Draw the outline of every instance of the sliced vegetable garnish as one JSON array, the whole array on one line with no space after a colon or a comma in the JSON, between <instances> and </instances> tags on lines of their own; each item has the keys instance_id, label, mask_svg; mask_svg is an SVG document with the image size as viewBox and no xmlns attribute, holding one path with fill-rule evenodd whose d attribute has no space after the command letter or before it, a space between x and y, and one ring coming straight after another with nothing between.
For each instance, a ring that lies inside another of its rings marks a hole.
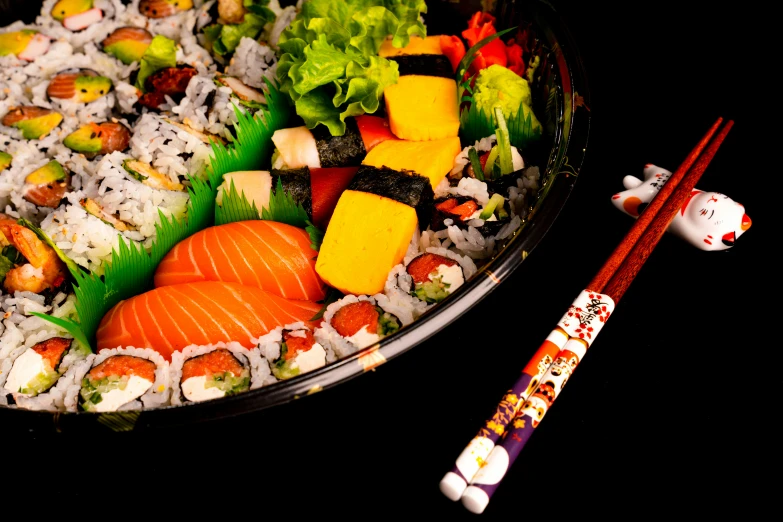
<instances>
[{"instance_id":1,"label":"sliced vegetable garnish","mask_svg":"<svg viewBox=\"0 0 783 522\"><path fill-rule=\"evenodd\" d=\"M499 154L499 148L497 144L491 148L486 160L485 165L485 176L489 178L493 178L494 176L495 165Z\"/></svg>"},{"instance_id":2,"label":"sliced vegetable garnish","mask_svg":"<svg viewBox=\"0 0 783 522\"><path fill-rule=\"evenodd\" d=\"M468 157L471 163L474 173L475 177L480 181L484 181L485 179L481 163L475 148L471 147L468 151Z\"/></svg>"},{"instance_id":3,"label":"sliced vegetable garnish","mask_svg":"<svg viewBox=\"0 0 783 522\"><path fill-rule=\"evenodd\" d=\"M479 219L486 220L490 218L493 214L499 205L501 209L504 202L504 199L502 195L495 193L490 199L486 205L479 216Z\"/></svg>"},{"instance_id":4,"label":"sliced vegetable garnish","mask_svg":"<svg viewBox=\"0 0 783 522\"><path fill-rule=\"evenodd\" d=\"M501 175L506 175L514 172L512 153L508 129L503 114L501 107L494 107L494 113L498 126L495 131L499 153Z\"/></svg>"}]
</instances>

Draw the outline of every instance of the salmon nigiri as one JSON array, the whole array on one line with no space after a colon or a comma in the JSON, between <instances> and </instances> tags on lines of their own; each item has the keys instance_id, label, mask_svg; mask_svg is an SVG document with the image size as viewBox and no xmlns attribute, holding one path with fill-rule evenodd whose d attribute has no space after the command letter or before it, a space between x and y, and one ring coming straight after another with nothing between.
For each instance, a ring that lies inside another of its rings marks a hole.
<instances>
[{"instance_id":1,"label":"salmon nigiri","mask_svg":"<svg viewBox=\"0 0 783 522\"><path fill-rule=\"evenodd\" d=\"M258 338L279 326L302 321L315 327L310 321L321 308L319 304L309 301L284 299L257 288L234 283L212 282L199 282L160 287L123 301L114 306L103 318L96 333L98 350L103 349L131 346L153 348L170 362L172 353L193 344L202 345L224 342L235 341L248 348L253 348L251 337Z\"/></svg>"},{"instance_id":2,"label":"salmon nigiri","mask_svg":"<svg viewBox=\"0 0 783 522\"><path fill-rule=\"evenodd\" d=\"M229 223L204 229L177 244L163 259L156 270L154 281L156 287L199 281L215 281L234 282L259 288L283 298L317 301L325 298L325 285L315 271L316 251L312 249L309 234L303 229L278 222L257 220Z\"/></svg>"}]
</instances>

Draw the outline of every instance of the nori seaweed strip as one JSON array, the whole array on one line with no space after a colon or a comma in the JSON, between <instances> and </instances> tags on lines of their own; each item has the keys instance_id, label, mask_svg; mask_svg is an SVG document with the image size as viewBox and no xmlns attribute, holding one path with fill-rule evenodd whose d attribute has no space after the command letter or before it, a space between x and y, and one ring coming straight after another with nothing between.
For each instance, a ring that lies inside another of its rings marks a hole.
<instances>
[{"instance_id":1,"label":"nori seaweed strip","mask_svg":"<svg viewBox=\"0 0 783 522\"><path fill-rule=\"evenodd\" d=\"M486 181L488 190L490 196L496 193L500 194L506 198L508 197L508 189L513 186L513 187L517 187L517 180L524 177L526 171L528 167L517 170L506 175L497 177Z\"/></svg>"},{"instance_id":2,"label":"nori seaweed strip","mask_svg":"<svg viewBox=\"0 0 783 522\"><path fill-rule=\"evenodd\" d=\"M292 197L295 203L301 204L308 216L312 221L312 199L310 175L309 168L306 166L298 169L272 169L270 173L272 180L273 191L277 184L279 178L282 183L283 190Z\"/></svg>"},{"instance_id":3,"label":"nori seaweed strip","mask_svg":"<svg viewBox=\"0 0 783 522\"><path fill-rule=\"evenodd\" d=\"M324 125L319 125L311 130L316 142L316 146L322 168L357 166L361 164L367 153L356 119L352 117L345 120L346 126L345 133L341 136L332 136L328 128Z\"/></svg>"},{"instance_id":4,"label":"nori seaweed strip","mask_svg":"<svg viewBox=\"0 0 783 522\"><path fill-rule=\"evenodd\" d=\"M416 210L417 216L420 224L430 223L434 198L434 193L429 179L412 171L401 172L387 167L380 168L362 165L353 178L347 189L350 190L366 192L389 198L412 207Z\"/></svg>"},{"instance_id":5,"label":"nori seaweed strip","mask_svg":"<svg viewBox=\"0 0 783 522\"><path fill-rule=\"evenodd\" d=\"M399 76L412 75L432 76L453 79L454 75L454 71L450 61L445 55L425 54L418 54L416 55L402 55L390 57L387 59L397 62L399 66Z\"/></svg>"}]
</instances>

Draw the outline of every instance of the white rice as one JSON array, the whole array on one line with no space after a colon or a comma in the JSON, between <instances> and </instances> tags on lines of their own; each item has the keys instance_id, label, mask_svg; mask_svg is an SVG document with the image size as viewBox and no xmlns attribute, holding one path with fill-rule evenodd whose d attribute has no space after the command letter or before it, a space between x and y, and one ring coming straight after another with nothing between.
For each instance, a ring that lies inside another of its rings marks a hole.
<instances>
[{"instance_id":1,"label":"white rice","mask_svg":"<svg viewBox=\"0 0 783 522\"><path fill-rule=\"evenodd\" d=\"M250 38L242 37L229 63L226 73L231 76L235 76L248 86L259 88L267 88L264 78L270 81L276 81L276 72L277 60L274 50L268 45L264 45Z\"/></svg>"}]
</instances>

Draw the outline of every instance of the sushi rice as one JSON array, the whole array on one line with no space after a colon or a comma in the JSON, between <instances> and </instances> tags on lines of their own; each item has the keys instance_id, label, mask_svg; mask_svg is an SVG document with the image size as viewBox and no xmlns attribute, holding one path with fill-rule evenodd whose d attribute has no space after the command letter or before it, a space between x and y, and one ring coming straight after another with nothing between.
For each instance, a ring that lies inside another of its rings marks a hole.
<instances>
[{"instance_id":1,"label":"sushi rice","mask_svg":"<svg viewBox=\"0 0 783 522\"><path fill-rule=\"evenodd\" d=\"M161 216L183 217L189 198L186 176L204 177L213 151L204 136L231 142L236 110L248 111L232 94L232 89L215 81L218 74L232 75L263 94L267 82L276 80L278 38L298 12L302 2L283 8L274 0L268 6L277 16L258 40L243 36L226 64L206 50L201 30L212 21L216 1L193 0L194 8L163 18L149 19L139 11L140 0L94 0L94 7L103 11L102 19L79 31L71 31L50 15L56 0L45 0L33 25L18 21L0 29L0 33L32 29L50 37L48 50L30 62L11 54L0 57L0 119L14 107L31 105L54 110L64 116L61 123L39 139L25 139L20 129L0 124L0 150L14 157L9 167L0 172L0 212L11 218L25 218L38 225L62 252L80 266L99 274L121 242L150 246ZM183 364L189 359L224 347L251 369L251 390L279 382L271 370L273 361L279 357L283 331L309 328L303 322L278 326L252 342L256 348L249 349L236 342L192 345L174 353L170 363L150 348L125 346L90 353L74 344L59 364L60 379L50 388L36 396L15 396L2 388L16 359L37 343L53 337L72 338L66 331L31 314L37 312L64 318L76 318L74 294L62 292L46 296L24 291L9 293L0 287L0 405L46 411L80 411L79 392L89 370L113 355L131 355L155 362L155 383L140 397L119 407L120 411L186 404L180 385ZM347 295L325 307L322 324L312 330L315 340L323 346L328 364L364 348L341 337L330 323L336 312L346 304L367 301L396 317L404 328L436 306L413 296L413 282L405 267L422 252L442 255L459 263L466 281L478 271L477 262L491 258L527 217L530 199L540 186L539 168L526 165L517 151L512 149L515 170L524 169L524 173L504 195L509 202L510 220L491 237L478 231L485 221L473 218L464 228L447 221L444 230L416 229L403 261L390 271L382 292L372 295ZM163 35L177 42L177 64L196 68L183 95L177 100L167 95L156 113L138 104L140 93L133 84L137 63L126 64L101 50L100 42L120 27L146 28L152 35ZM117 121L131 129L130 147L91 159L64 146L63 139L84 124ZM111 80L112 90L89 104L47 97L47 87L55 75L68 69L88 69ZM26 176L53 160L59 162L71 176L68 192L55 208L36 205L23 197ZM491 198L487 183L466 176L452 185L447 178L434 188L435 197L470 196L483 207ZM123 165L130 160L140 161L158 172L177 191L158 188L139 181ZM95 202L103 212L124 224L121 228L85 209L84 200ZM469 162L466 148L455 159L452 173L461 172ZM475 143L476 151L488 151L496 142L494 134Z\"/></svg>"}]
</instances>

